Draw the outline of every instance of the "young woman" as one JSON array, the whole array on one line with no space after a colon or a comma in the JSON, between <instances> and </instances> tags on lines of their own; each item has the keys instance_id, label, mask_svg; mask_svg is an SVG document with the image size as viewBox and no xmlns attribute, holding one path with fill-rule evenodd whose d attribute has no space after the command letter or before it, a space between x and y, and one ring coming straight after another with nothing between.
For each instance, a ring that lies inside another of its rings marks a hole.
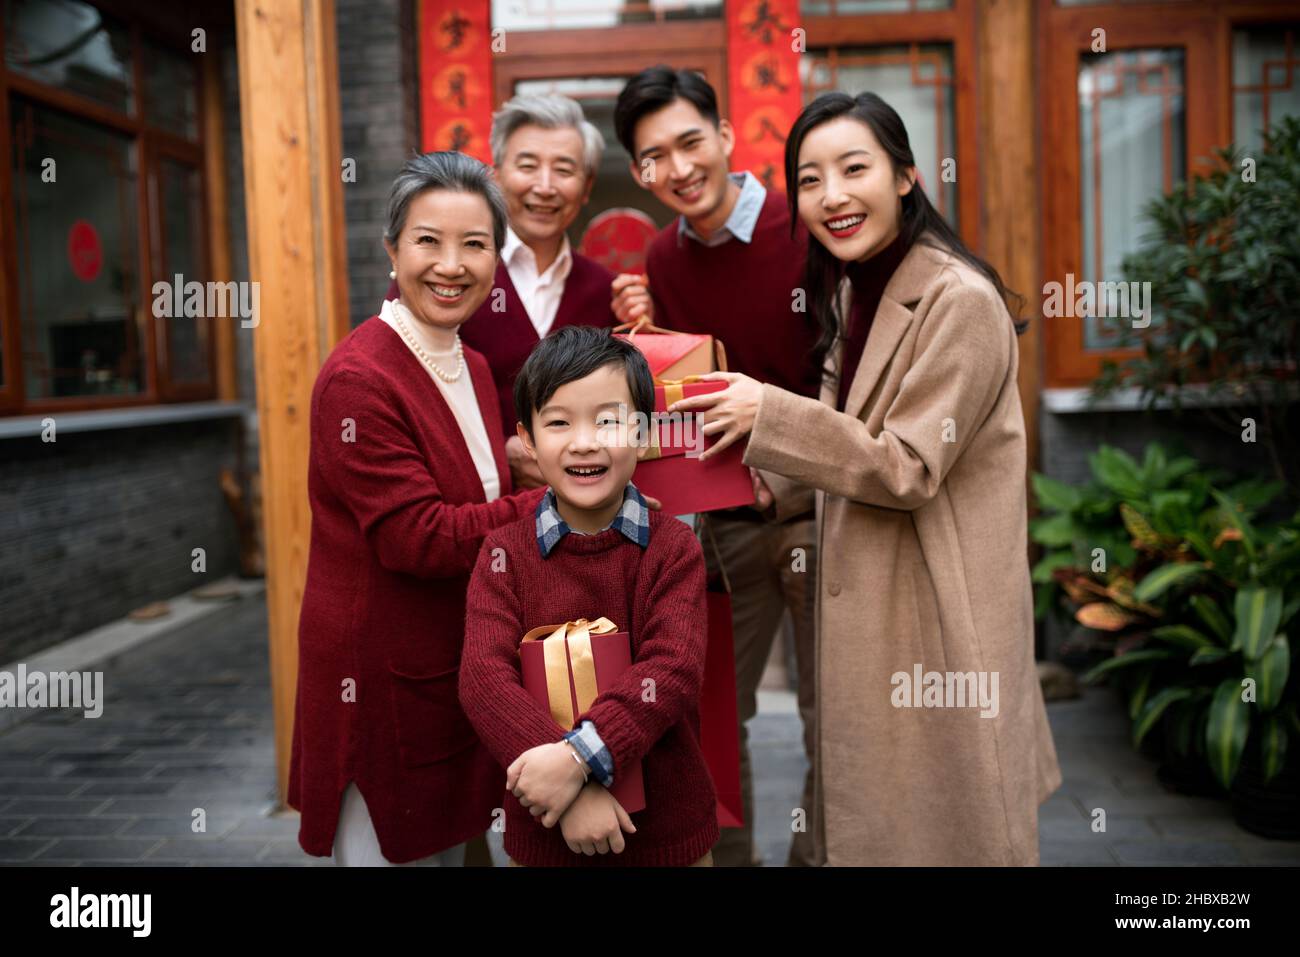
<instances>
[{"instance_id":1,"label":"young woman","mask_svg":"<svg viewBox=\"0 0 1300 957\"><path fill-rule=\"evenodd\" d=\"M777 500L803 484L817 489L820 528L817 667L818 780L813 832L828 865L1037 864L1037 807L1061 782L1034 663L1031 592L1027 560L1026 439L1017 385L1017 334L997 272L970 252L932 206L920 186L906 131L897 113L876 95L823 94L803 111L788 137L785 162L790 204L811 233L804 291L821 331L827 369L818 401L734 373L713 373L730 384L725 391L678 402L673 410L704 409L705 433L719 437L710 455L749 435L745 462L760 470Z\"/></svg>"}]
</instances>

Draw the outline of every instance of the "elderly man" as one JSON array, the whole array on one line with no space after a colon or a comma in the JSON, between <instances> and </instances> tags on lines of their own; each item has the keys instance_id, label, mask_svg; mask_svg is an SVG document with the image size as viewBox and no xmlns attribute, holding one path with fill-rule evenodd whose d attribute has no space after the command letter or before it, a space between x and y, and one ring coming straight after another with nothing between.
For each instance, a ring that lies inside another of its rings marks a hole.
<instances>
[{"instance_id":1,"label":"elderly man","mask_svg":"<svg viewBox=\"0 0 1300 957\"><path fill-rule=\"evenodd\" d=\"M612 326L611 295L612 274L599 264L573 250L566 231L589 198L604 145L602 135L585 117L579 104L566 96L515 96L495 114L490 138L495 176L507 199L509 225L491 295L462 329L462 340L488 358L497 386L512 475L517 486L527 488L544 484L535 464L527 456L516 434L512 393L515 376L536 343L552 329L567 325Z\"/></svg>"}]
</instances>

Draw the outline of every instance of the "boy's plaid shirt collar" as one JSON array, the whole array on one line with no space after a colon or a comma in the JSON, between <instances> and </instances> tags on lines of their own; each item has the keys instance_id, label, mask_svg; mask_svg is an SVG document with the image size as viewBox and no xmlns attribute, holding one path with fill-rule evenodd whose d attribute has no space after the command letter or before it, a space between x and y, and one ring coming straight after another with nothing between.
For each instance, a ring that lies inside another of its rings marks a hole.
<instances>
[{"instance_id":1,"label":"boy's plaid shirt collar","mask_svg":"<svg viewBox=\"0 0 1300 957\"><path fill-rule=\"evenodd\" d=\"M649 523L649 510L642 495L630 480L625 488L621 506L608 528L613 528L643 548L648 546L650 528ZM535 514L535 526L538 545L542 557L546 558L565 535L574 531L563 519L558 512L554 490L549 488L538 504Z\"/></svg>"}]
</instances>

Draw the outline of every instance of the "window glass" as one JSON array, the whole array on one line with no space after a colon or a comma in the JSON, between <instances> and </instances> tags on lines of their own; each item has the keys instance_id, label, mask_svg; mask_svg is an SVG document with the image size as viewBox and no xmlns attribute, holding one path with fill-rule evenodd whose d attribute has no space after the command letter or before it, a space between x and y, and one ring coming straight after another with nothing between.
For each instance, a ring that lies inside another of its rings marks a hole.
<instances>
[{"instance_id":1,"label":"window glass","mask_svg":"<svg viewBox=\"0 0 1300 957\"><path fill-rule=\"evenodd\" d=\"M147 359L144 335L144 311L139 300L138 173L131 138L17 97L11 103L14 149L12 160L15 201L20 329L27 399L134 394L144 390Z\"/></svg>"},{"instance_id":2,"label":"window glass","mask_svg":"<svg viewBox=\"0 0 1300 957\"><path fill-rule=\"evenodd\" d=\"M4 0L5 60L9 69L58 88L72 92L129 113L133 107L130 30L89 4L72 0Z\"/></svg>"},{"instance_id":3,"label":"window glass","mask_svg":"<svg viewBox=\"0 0 1300 957\"><path fill-rule=\"evenodd\" d=\"M1080 161L1083 274L1077 280L1118 282L1123 279L1122 260L1138 248L1147 228L1142 217L1146 204L1186 178L1186 144L1184 90L1184 55L1181 49L1147 49L1084 55L1081 60L1077 88L1080 123ZM1087 349L1113 348L1114 320L1085 317L1084 344Z\"/></svg>"},{"instance_id":4,"label":"window glass","mask_svg":"<svg viewBox=\"0 0 1300 957\"><path fill-rule=\"evenodd\" d=\"M1235 145L1249 152L1262 148L1262 130L1286 115L1300 115L1300 53L1295 45L1300 33L1300 23L1233 30L1233 117Z\"/></svg>"}]
</instances>

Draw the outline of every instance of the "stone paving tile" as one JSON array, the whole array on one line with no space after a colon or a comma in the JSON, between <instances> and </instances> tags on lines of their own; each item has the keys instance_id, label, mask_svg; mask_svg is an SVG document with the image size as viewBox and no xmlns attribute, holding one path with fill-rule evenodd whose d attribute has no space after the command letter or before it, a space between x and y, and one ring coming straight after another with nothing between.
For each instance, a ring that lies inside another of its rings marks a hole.
<instances>
[{"instance_id":1,"label":"stone paving tile","mask_svg":"<svg viewBox=\"0 0 1300 957\"><path fill-rule=\"evenodd\" d=\"M176 786L175 782L163 781L153 781L104 779L89 783L83 790L76 793L85 796L160 795L170 793Z\"/></svg>"},{"instance_id":2,"label":"stone paving tile","mask_svg":"<svg viewBox=\"0 0 1300 957\"><path fill-rule=\"evenodd\" d=\"M35 818L9 815L0 815L0 838L10 836L15 834Z\"/></svg>"},{"instance_id":3,"label":"stone paving tile","mask_svg":"<svg viewBox=\"0 0 1300 957\"><path fill-rule=\"evenodd\" d=\"M0 839L0 864L22 863L32 860L43 849L58 842L47 838L22 838L6 837Z\"/></svg>"},{"instance_id":4,"label":"stone paving tile","mask_svg":"<svg viewBox=\"0 0 1300 957\"><path fill-rule=\"evenodd\" d=\"M1118 841L1111 846L1121 863L1133 865L1221 865L1242 863L1243 859L1237 845L1230 842Z\"/></svg>"},{"instance_id":5,"label":"stone paving tile","mask_svg":"<svg viewBox=\"0 0 1300 957\"><path fill-rule=\"evenodd\" d=\"M1105 820L1106 829L1104 833L1092 831L1092 821L1088 818L1078 817L1073 821L1048 819L1040 820L1039 827L1040 841L1057 840L1061 841L1086 840L1092 839L1102 843L1123 839L1146 840L1159 840L1162 836L1149 819L1142 817L1128 817L1108 814Z\"/></svg>"},{"instance_id":6,"label":"stone paving tile","mask_svg":"<svg viewBox=\"0 0 1300 957\"><path fill-rule=\"evenodd\" d=\"M115 836L123 829L127 822L122 819L82 816L80 817L42 817L30 819L30 823L12 835L18 837L108 837Z\"/></svg>"},{"instance_id":7,"label":"stone paving tile","mask_svg":"<svg viewBox=\"0 0 1300 957\"><path fill-rule=\"evenodd\" d=\"M1051 839L1040 837L1040 865L1045 866L1115 866L1117 859L1107 843L1093 839L1075 839L1067 840Z\"/></svg>"},{"instance_id":8,"label":"stone paving tile","mask_svg":"<svg viewBox=\"0 0 1300 957\"><path fill-rule=\"evenodd\" d=\"M138 861L160 843L156 838L90 838L64 837L55 841L42 851L39 856L48 859L113 862L125 862Z\"/></svg>"},{"instance_id":9,"label":"stone paving tile","mask_svg":"<svg viewBox=\"0 0 1300 957\"><path fill-rule=\"evenodd\" d=\"M155 864L181 864L193 861L240 863L251 863L257 860L260 853L269 843L267 839L249 840L231 840L227 838L205 837L169 838L161 842L155 842L157 846L148 856L149 862Z\"/></svg>"},{"instance_id":10,"label":"stone paving tile","mask_svg":"<svg viewBox=\"0 0 1300 957\"><path fill-rule=\"evenodd\" d=\"M0 782L0 797L14 798L27 796L42 797L68 797L85 788L87 783L83 781L54 778L48 779L28 778L24 779L8 778Z\"/></svg>"},{"instance_id":11,"label":"stone paving tile","mask_svg":"<svg viewBox=\"0 0 1300 957\"><path fill-rule=\"evenodd\" d=\"M125 825L119 832L120 836L168 838L199 837L194 830L195 818L189 812L167 816L156 816L127 819L100 818L107 821L117 820L120 825ZM209 838L219 838L229 836L241 822L234 815L221 817L208 814L204 820L206 831L202 833Z\"/></svg>"},{"instance_id":12,"label":"stone paving tile","mask_svg":"<svg viewBox=\"0 0 1300 957\"><path fill-rule=\"evenodd\" d=\"M90 816L107 804L109 799L103 798L64 798L56 799L34 798L18 798L13 800L6 806L0 809L0 813L7 815L47 815L69 817Z\"/></svg>"}]
</instances>

